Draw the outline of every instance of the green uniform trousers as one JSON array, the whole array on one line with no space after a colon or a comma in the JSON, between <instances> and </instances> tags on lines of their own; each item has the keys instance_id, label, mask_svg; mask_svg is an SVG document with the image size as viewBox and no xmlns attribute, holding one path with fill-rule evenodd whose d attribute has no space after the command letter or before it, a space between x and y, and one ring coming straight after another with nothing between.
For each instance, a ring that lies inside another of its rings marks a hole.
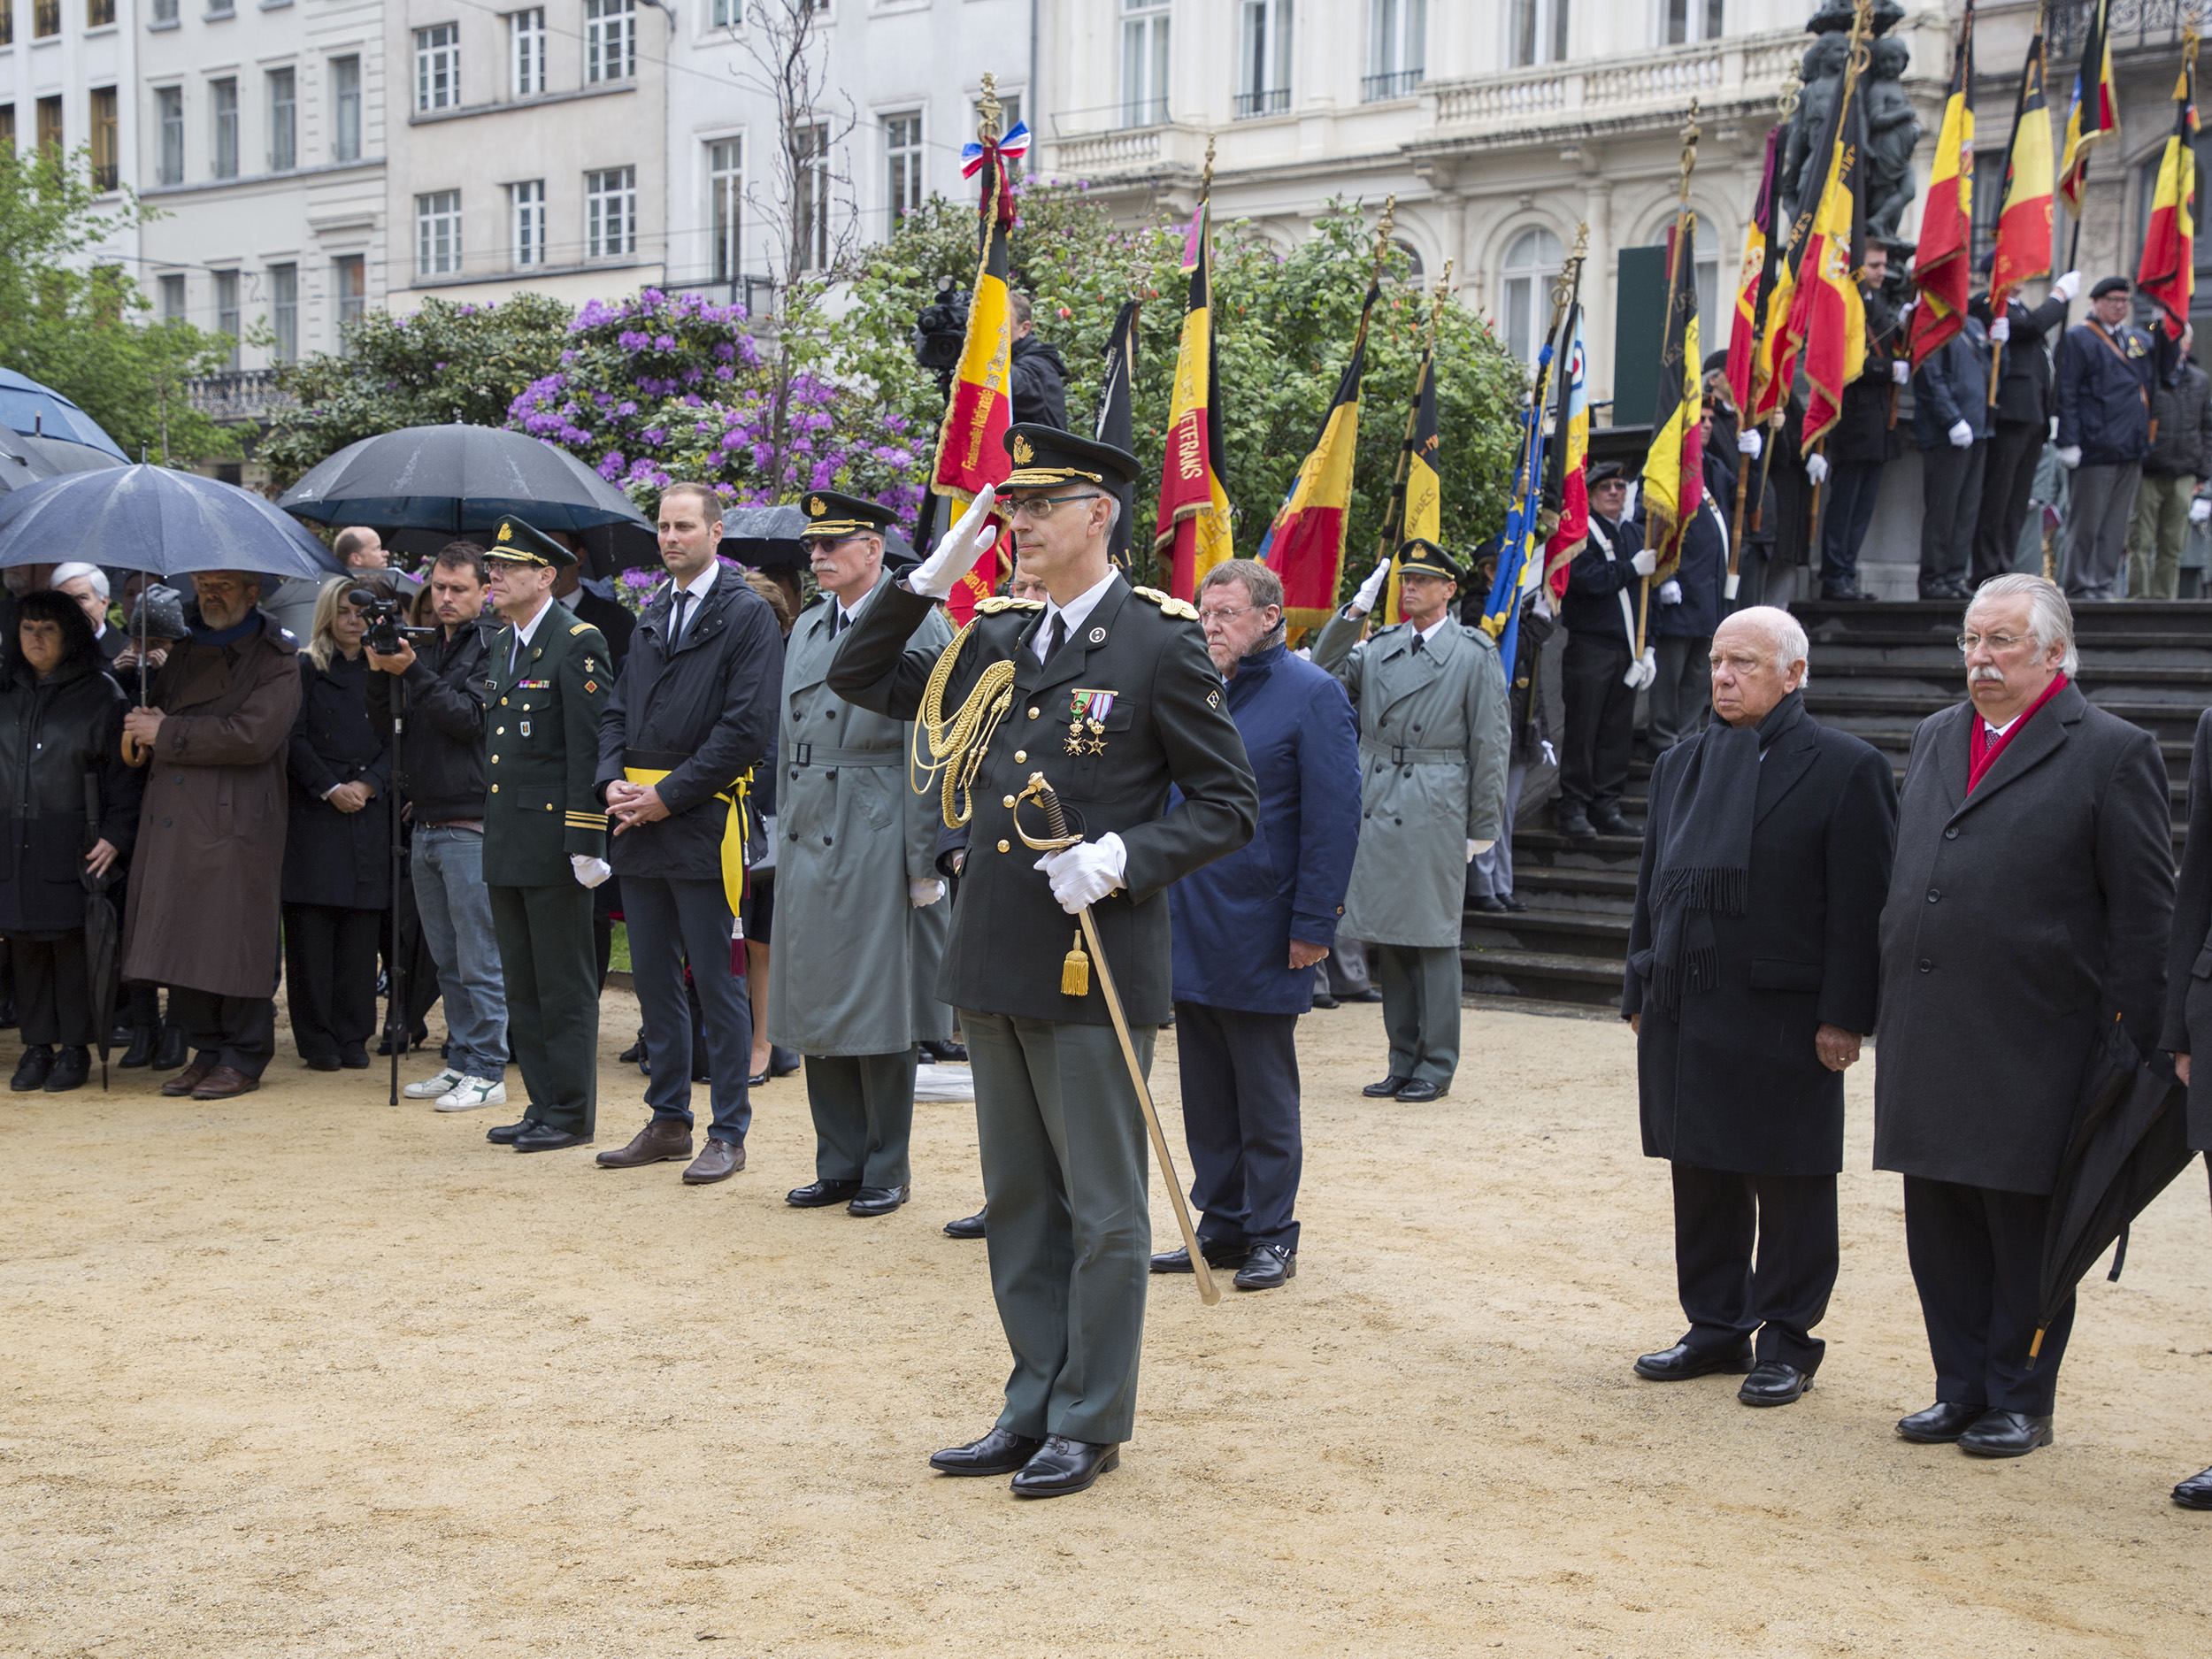
<instances>
[{"instance_id":1,"label":"green uniform trousers","mask_svg":"<svg viewBox=\"0 0 2212 1659\"><path fill-rule=\"evenodd\" d=\"M1128 1071L1113 1028L960 1010L974 1075L980 1155L989 1217L987 1244L994 1294L1014 1362L998 1426L1028 1437L1056 1435L1094 1443L1122 1443L1132 1433L1152 1240L1148 1206L1147 1134ZM1156 1030L1140 1026L1131 1034L1148 1078Z\"/></svg>"},{"instance_id":2,"label":"green uniform trousers","mask_svg":"<svg viewBox=\"0 0 2212 1659\"><path fill-rule=\"evenodd\" d=\"M817 1176L824 1181L856 1180L870 1188L902 1188L910 1184L910 1150L918 1049L912 1047L900 1052L864 1056L805 1056L805 1077L810 1107L818 1138Z\"/></svg>"},{"instance_id":3,"label":"green uniform trousers","mask_svg":"<svg viewBox=\"0 0 2212 1659\"><path fill-rule=\"evenodd\" d=\"M2195 489L2193 475L2159 475L2146 473L2139 482L2132 510L2128 539L2126 598L2171 601L2177 597L2181 556L2189 529L2188 511Z\"/></svg>"},{"instance_id":4,"label":"green uniform trousers","mask_svg":"<svg viewBox=\"0 0 2212 1659\"><path fill-rule=\"evenodd\" d=\"M488 886L504 986L510 1046L529 1098L524 1117L562 1132L592 1135L595 1123L598 1001L591 890L572 881L544 887Z\"/></svg>"},{"instance_id":5,"label":"green uniform trousers","mask_svg":"<svg viewBox=\"0 0 2212 1659\"><path fill-rule=\"evenodd\" d=\"M1376 943L1376 984L1381 994L1389 1048L1388 1073L1447 1087L1453 1079L1460 1050L1462 972L1459 952L1451 947L1426 948Z\"/></svg>"}]
</instances>

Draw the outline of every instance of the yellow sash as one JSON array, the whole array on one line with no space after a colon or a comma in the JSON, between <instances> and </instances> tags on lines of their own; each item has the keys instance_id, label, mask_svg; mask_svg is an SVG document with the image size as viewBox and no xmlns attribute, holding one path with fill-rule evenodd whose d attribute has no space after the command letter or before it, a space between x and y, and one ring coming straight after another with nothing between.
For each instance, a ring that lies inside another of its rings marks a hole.
<instances>
[{"instance_id":1,"label":"yellow sash","mask_svg":"<svg viewBox=\"0 0 2212 1659\"><path fill-rule=\"evenodd\" d=\"M722 872L726 895L733 917L737 915L743 893L746 865L746 802L752 775L749 770L730 790L718 793L717 797L729 803L729 810L720 849ZM624 775L628 783L654 787L671 774L668 771L626 767Z\"/></svg>"}]
</instances>

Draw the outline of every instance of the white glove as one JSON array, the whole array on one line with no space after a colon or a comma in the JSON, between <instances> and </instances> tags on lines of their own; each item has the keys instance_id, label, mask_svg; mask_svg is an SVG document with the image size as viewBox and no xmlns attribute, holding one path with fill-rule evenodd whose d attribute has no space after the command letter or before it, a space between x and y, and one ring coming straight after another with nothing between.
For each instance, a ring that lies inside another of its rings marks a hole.
<instances>
[{"instance_id":1,"label":"white glove","mask_svg":"<svg viewBox=\"0 0 2212 1659\"><path fill-rule=\"evenodd\" d=\"M1805 469L1811 482L1817 486L1824 482L1829 474L1830 469L1824 455L1816 453L1805 457Z\"/></svg>"},{"instance_id":2,"label":"white glove","mask_svg":"<svg viewBox=\"0 0 2212 1659\"><path fill-rule=\"evenodd\" d=\"M2051 291L2055 295L2070 303L2078 296L2082 282L2082 273L2078 270L2066 272L2055 281Z\"/></svg>"},{"instance_id":3,"label":"white glove","mask_svg":"<svg viewBox=\"0 0 2212 1659\"><path fill-rule=\"evenodd\" d=\"M2055 450L2056 457L2062 465L2070 470L2077 468L2081 465L2082 451L2079 446L2062 446Z\"/></svg>"},{"instance_id":4,"label":"white glove","mask_svg":"<svg viewBox=\"0 0 2212 1659\"><path fill-rule=\"evenodd\" d=\"M1670 580L1662 585L1658 590L1658 601L1663 605L1674 605L1683 603L1683 592L1678 580Z\"/></svg>"},{"instance_id":5,"label":"white glove","mask_svg":"<svg viewBox=\"0 0 2212 1659\"><path fill-rule=\"evenodd\" d=\"M1624 684L1632 689L1646 687L1655 683L1657 677L1655 647L1647 647L1640 659L1632 663L1625 672Z\"/></svg>"},{"instance_id":6,"label":"white glove","mask_svg":"<svg viewBox=\"0 0 2212 1659\"><path fill-rule=\"evenodd\" d=\"M1970 447L1975 439L1975 434L1970 422L1962 418L1948 429L1947 437L1951 445L1955 448Z\"/></svg>"},{"instance_id":7,"label":"white glove","mask_svg":"<svg viewBox=\"0 0 2212 1659\"><path fill-rule=\"evenodd\" d=\"M1495 844L1494 841L1479 841L1471 839L1466 841L1466 862L1471 864L1477 856L1489 851Z\"/></svg>"},{"instance_id":8,"label":"white glove","mask_svg":"<svg viewBox=\"0 0 2212 1659\"><path fill-rule=\"evenodd\" d=\"M1125 869L1125 849L1118 835L1110 833L1094 841L1078 842L1058 852L1041 856L1033 866L1049 876L1053 896L1070 915L1077 914L1122 886Z\"/></svg>"},{"instance_id":9,"label":"white glove","mask_svg":"<svg viewBox=\"0 0 2212 1659\"><path fill-rule=\"evenodd\" d=\"M933 878L910 879L908 885L910 902L915 909L927 908L943 896L943 882Z\"/></svg>"},{"instance_id":10,"label":"white glove","mask_svg":"<svg viewBox=\"0 0 2212 1659\"><path fill-rule=\"evenodd\" d=\"M1364 616L1372 611L1388 577L1392 561L1386 558L1379 561L1357 591L1348 608L1354 617Z\"/></svg>"},{"instance_id":11,"label":"white glove","mask_svg":"<svg viewBox=\"0 0 2212 1659\"><path fill-rule=\"evenodd\" d=\"M575 879L587 889L595 888L609 879L612 873L611 864L604 859L585 855L572 855L570 859Z\"/></svg>"},{"instance_id":12,"label":"white glove","mask_svg":"<svg viewBox=\"0 0 2212 1659\"><path fill-rule=\"evenodd\" d=\"M2009 316L1993 319L1988 326L1987 334L1992 342L2005 343L2009 338Z\"/></svg>"},{"instance_id":13,"label":"white glove","mask_svg":"<svg viewBox=\"0 0 2212 1659\"><path fill-rule=\"evenodd\" d=\"M998 526L984 525L995 502L995 487L987 486L939 542L934 551L909 576L907 585L911 592L934 599L944 599L995 543Z\"/></svg>"},{"instance_id":14,"label":"white glove","mask_svg":"<svg viewBox=\"0 0 2212 1659\"><path fill-rule=\"evenodd\" d=\"M2212 519L2212 498L2198 497L2192 501L2189 511L2189 516L2191 523L2202 524Z\"/></svg>"},{"instance_id":15,"label":"white glove","mask_svg":"<svg viewBox=\"0 0 2212 1659\"><path fill-rule=\"evenodd\" d=\"M1657 556L1655 550L1647 549L1639 551L1632 556L1631 562L1632 570L1639 577L1649 577L1656 570Z\"/></svg>"},{"instance_id":16,"label":"white glove","mask_svg":"<svg viewBox=\"0 0 2212 1659\"><path fill-rule=\"evenodd\" d=\"M1761 436L1755 428L1746 428L1739 433L1737 439L1737 447L1740 453L1755 458L1760 455L1763 446Z\"/></svg>"},{"instance_id":17,"label":"white glove","mask_svg":"<svg viewBox=\"0 0 2212 1659\"><path fill-rule=\"evenodd\" d=\"M1893 361L1892 365L1892 379L1896 385L1902 386L1910 384L1911 368L1909 360L1901 358Z\"/></svg>"}]
</instances>

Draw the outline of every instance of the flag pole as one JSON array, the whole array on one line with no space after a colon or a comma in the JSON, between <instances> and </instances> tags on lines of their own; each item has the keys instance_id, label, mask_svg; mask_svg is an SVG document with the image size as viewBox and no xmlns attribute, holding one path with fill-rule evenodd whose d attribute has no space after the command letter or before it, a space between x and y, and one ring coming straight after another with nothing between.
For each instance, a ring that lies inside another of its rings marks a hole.
<instances>
[{"instance_id":1,"label":"flag pole","mask_svg":"<svg viewBox=\"0 0 2212 1659\"><path fill-rule=\"evenodd\" d=\"M1696 123L1698 109L1697 100L1694 95L1681 134L1682 142L1678 185L1678 227L1687 211L1690 198L1690 178L1696 162L1696 146L1701 133ZM1647 647L1647 623L1652 580L1648 574L1641 579L1638 611L1633 667L1641 664ZM1673 247L1674 258L1680 258L1683 241L1678 234ZM1671 293L1676 272L1671 264L1669 273ZM1684 529L1678 525L1678 537ZM1683 488L1678 481L1678 492Z\"/></svg>"}]
</instances>

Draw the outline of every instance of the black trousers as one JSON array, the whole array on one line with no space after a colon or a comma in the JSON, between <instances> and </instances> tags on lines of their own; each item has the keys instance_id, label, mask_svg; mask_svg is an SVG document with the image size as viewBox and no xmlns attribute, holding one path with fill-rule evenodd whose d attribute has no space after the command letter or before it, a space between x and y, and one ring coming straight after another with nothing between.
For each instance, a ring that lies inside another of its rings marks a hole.
<instances>
[{"instance_id":1,"label":"black trousers","mask_svg":"<svg viewBox=\"0 0 2212 1659\"><path fill-rule=\"evenodd\" d=\"M1248 1012L1179 1001L1175 1004L1184 1119L1193 1170L1190 1202L1204 1212L1195 1225L1202 1241L1235 1246L1268 1243L1295 1252L1301 1230L1293 1212L1302 1167L1300 1081L1294 1042L1295 1014Z\"/></svg>"},{"instance_id":2,"label":"black trousers","mask_svg":"<svg viewBox=\"0 0 2212 1659\"><path fill-rule=\"evenodd\" d=\"M2053 1410L2056 1379L2073 1322L2076 1300L2070 1294L2043 1342L2032 1371L2028 1368L2050 1200L2047 1197L1906 1176L1904 1184L1908 1256L1923 1307L1939 1401L2048 1416Z\"/></svg>"},{"instance_id":3,"label":"black trousers","mask_svg":"<svg viewBox=\"0 0 2212 1659\"><path fill-rule=\"evenodd\" d=\"M274 1005L273 997L236 997L182 987L169 988L169 1020L183 1033L197 1063L230 1067L247 1076L259 1079L274 1054Z\"/></svg>"},{"instance_id":4,"label":"black trousers","mask_svg":"<svg viewBox=\"0 0 2212 1659\"><path fill-rule=\"evenodd\" d=\"M1978 441L1961 449L1946 443L1922 450L1924 502L1918 583L1922 597L1928 597L1936 585L1952 580L1964 581L1968 576L1983 487L1987 444Z\"/></svg>"},{"instance_id":5,"label":"black trousers","mask_svg":"<svg viewBox=\"0 0 2212 1659\"><path fill-rule=\"evenodd\" d=\"M1885 462L1836 462L1832 465L1821 507L1821 581L1825 586L1856 583L1858 557L1877 503Z\"/></svg>"},{"instance_id":6,"label":"black trousers","mask_svg":"<svg viewBox=\"0 0 2212 1659\"><path fill-rule=\"evenodd\" d=\"M2013 569L2028 510L2033 480L2047 432L2047 425L2001 422L1987 442L1980 504L1973 539L1970 586Z\"/></svg>"},{"instance_id":7,"label":"black trousers","mask_svg":"<svg viewBox=\"0 0 2212 1659\"><path fill-rule=\"evenodd\" d=\"M592 893L571 880L543 887L488 886L494 926L499 950L509 1021L509 1043L530 1102L522 1116L556 1130L590 1136L595 1128L598 997L593 953Z\"/></svg>"},{"instance_id":8,"label":"black trousers","mask_svg":"<svg viewBox=\"0 0 2212 1659\"><path fill-rule=\"evenodd\" d=\"M296 1045L303 1060L335 1059L365 1046L376 1029L376 979L380 938L387 916L382 910L289 903L283 906L288 1003Z\"/></svg>"},{"instance_id":9,"label":"black trousers","mask_svg":"<svg viewBox=\"0 0 2212 1659\"><path fill-rule=\"evenodd\" d=\"M1617 804L1628 776L1633 738L1634 691L1623 681L1631 662L1626 639L1586 634L1570 634L1562 658L1565 735L1560 766L1560 805L1590 810Z\"/></svg>"},{"instance_id":10,"label":"black trousers","mask_svg":"<svg viewBox=\"0 0 2212 1659\"><path fill-rule=\"evenodd\" d=\"M1677 1162L1672 1164L1678 1295L1692 1326L1683 1340L1695 1348L1732 1348L1755 1332L1755 1358L1786 1363L1809 1375L1817 1371L1825 1344L1810 1333L1824 1316L1839 1272L1839 1256L1836 1176L1789 1176L1717 1171Z\"/></svg>"},{"instance_id":11,"label":"black trousers","mask_svg":"<svg viewBox=\"0 0 2212 1659\"><path fill-rule=\"evenodd\" d=\"M81 931L42 938L11 937L7 954L12 964L21 1038L26 1045L89 1046L97 1040L95 1012L88 980L88 963Z\"/></svg>"}]
</instances>

